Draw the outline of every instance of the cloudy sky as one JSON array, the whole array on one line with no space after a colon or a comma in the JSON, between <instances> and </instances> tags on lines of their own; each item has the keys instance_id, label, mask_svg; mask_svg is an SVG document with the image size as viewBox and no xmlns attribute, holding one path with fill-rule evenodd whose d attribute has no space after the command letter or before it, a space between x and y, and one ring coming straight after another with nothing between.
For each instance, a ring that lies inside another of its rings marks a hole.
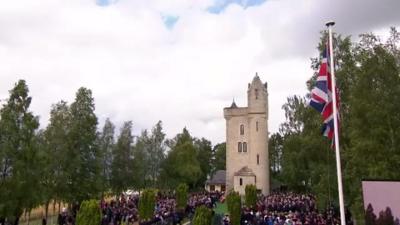
<instances>
[{"instance_id":1,"label":"cloudy sky","mask_svg":"<svg viewBox=\"0 0 400 225\"><path fill-rule=\"evenodd\" d=\"M33 97L32 111L40 117L41 126L45 127L48 122L51 105L61 100L72 102L77 88L84 86L93 90L100 127L108 116L119 127L125 120L133 120L135 134L139 134L141 130L151 128L158 120L162 120L168 137L172 137L186 126L194 136L211 139L214 144L225 140L225 126L222 109L231 104L233 97L239 106L245 106L247 85L257 72L264 82L268 82L269 92L270 131L275 132L285 117L281 108L287 96L306 93L305 82L312 75L309 58L317 56L316 46L319 39L319 34L327 20L336 20L335 31L356 38L359 33L368 32L386 33L389 27L400 25L400 0L341 0L335 1L319 0L115 0L15 0L1 2L0 10L0 101L8 97L8 92L18 79L26 79Z\"/></svg>"}]
</instances>

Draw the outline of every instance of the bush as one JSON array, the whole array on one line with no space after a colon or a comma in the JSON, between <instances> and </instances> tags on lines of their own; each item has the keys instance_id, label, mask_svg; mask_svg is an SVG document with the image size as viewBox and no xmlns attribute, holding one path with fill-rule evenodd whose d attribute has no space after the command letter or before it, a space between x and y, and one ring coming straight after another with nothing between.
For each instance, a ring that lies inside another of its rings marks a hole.
<instances>
[{"instance_id":1,"label":"bush","mask_svg":"<svg viewBox=\"0 0 400 225\"><path fill-rule=\"evenodd\" d=\"M149 220L153 218L154 213L156 197L156 190L152 189L145 189L142 193L139 199L139 216L141 221Z\"/></svg>"},{"instance_id":2,"label":"bush","mask_svg":"<svg viewBox=\"0 0 400 225\"><path fill-rule=\"evenodd\" d=\"M99 225L101 222L101 210L99 206L99 204L97 200L88 200L82 202L79 210L76 217L76 225Z\"/></svg>"},{"instance_id":3,"label":"bush","mask_svg":"<svg viewBox=\"0 0 400 225\"><path fill-rule=\"evenodd\" d=\"M232 191L228 194L228 195L226 199L228 210L230 217L230 221L232 225L240 225L241 213L241 198L238 192Z\"/></svg>"},{"instance_id":4,"label":"bush","mask_svg":"<svg viewBox=\"0 0 400 225\"><path fill-rule=\"evenodd\" d=\"M208 208L203 205L201 206L196 208L194 218L193 216L192 224L195 225L211 225L212 219L212 211Z\"/></svg>"},{"instance_id":5,"label":"bush","mask_svg":"<svg viewBox=\"0 0 400 225\"><path fill-rule=\"evenodd\" d=\"M245 190L245 203L247 207L251 208L255 208L257 201L257 189L255 185L246 185Z\"/></svg>"},{"instance_id":6,"label":"bush","mask_svg":"<svg viewBox=\"0 0 400 225\"><path fill-rule=\"evenodd\" d=\"M176 189L176 192L177 208L182 209L184 209L186 207L188 199L188 186L186 184L182 183L181 184L180 183Z\"/></svg>"}]
</instances>

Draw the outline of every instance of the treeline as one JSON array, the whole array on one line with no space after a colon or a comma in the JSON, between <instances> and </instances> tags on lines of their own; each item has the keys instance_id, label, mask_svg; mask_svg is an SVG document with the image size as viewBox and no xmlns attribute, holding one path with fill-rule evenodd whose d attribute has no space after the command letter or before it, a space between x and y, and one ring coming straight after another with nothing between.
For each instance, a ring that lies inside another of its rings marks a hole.
<instances>
[{"instance_id":1,"label":"treeline","mask_svg":"<svg viewBox=\"0 0 400 225\"><path fill-rule=\"evenodd\" d=\"M391 28L389 38L384 42L377 36L373 34L361 34L358 42L352 42L350 37L335 36L334 44L336 73L341 102L340 109L340 138L341 156L346 207L348 205L359 221L363 219L362 197L361 184L362 179L385 179L400 180L398 169L400 165L400 70L400 34L395 28ZM322 137L321 131L322 121L321 116L314 110L307 106L307 100L310 96L293 96L287 98L287 103L283 105L286 120L280 127L279 132L272 134L269 143L271 166L273 182L286 185L291 190L316 193L320 207L327 207L331 201L337 205L337 183L335 153L330 147L330 141ZM313 58L311 65L315 72L307 84L309 91L315 84L320 58ZM326 33L322 33L321 41L317 49L321 52L327 39Z\"/></svg>"},{"instance_id":2,"label":"treeline","mask_svg":"<svg viewBox=\"0 0 400 225\"><path fill-rule=\"evenodd\" d=\"M28 86L24 80L19 80L9 93L9 97L3 105L0 111L0 219L5 218L17 224L19 218L24 212L28 212L39 205L46 205L46 218L50 202L79 203L87 199L98 199L106 194L118 194L129 189L140 190L146 188L153 188L164 189L173 188L180 183L187 183L190 189L201 189L208 176L218 169L225 169L225 144L221 143L213 147L210 141L204 138L193 137L186 128L172 139L166 139L161 120L150 130L143 130L139 136L133 136L132 132L133 122L129 121L124 122L117 137L115 132L116 128L110 120L106 120L103 128L98 129L98 118L94 112L95 104L91 90L82 87L77 91L75 100L71 104L61 101L53 105L50 112L50 121L45 129L39 129L39 119L29 109L32 99L29 95Z\"/></svg>"}]
</instances>

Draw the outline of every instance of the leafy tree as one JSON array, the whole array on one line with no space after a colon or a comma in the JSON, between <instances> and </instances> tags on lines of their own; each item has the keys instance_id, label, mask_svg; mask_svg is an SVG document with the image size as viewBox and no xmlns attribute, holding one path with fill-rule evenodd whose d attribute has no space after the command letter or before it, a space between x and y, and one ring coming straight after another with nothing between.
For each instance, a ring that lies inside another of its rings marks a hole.
<instances>
[{"instance_id":1,"label":"leafy tree","mask_svg":"<svg viewBox=\"0 0 400 225\"><path fill-rule=\"evenodd\" d=\"M44 174L42 177L42 182L44 189L43 194L45 194L45 213L47 218L49 204L51 200L59 200L66 199L65 195L68 177L66 172L67 164L66 156L68 152L68 132L70 121L70 116L69 107L66 102L62 101L52 106L50 113L50 122L43 133L41 149L43 152L44 164L43 168Z\"/></svg>"},{"instance_id":2,"label":"leafy tree","mask_svg":"<svg viewBox=\"0 0 400 225\"><path fill-rule=\"evenodd\" d=\"M376 216L374 212L374 210L371 204L369 203L366 210L365 215L365 224L368 225L375 225L376 223Z\"/></svg>"},{"instance_id":3,"label":"leafy tree","mask_svg":"<svg viewBox=\"0 0 400 225\"><path fill-rule=\"evenodd\" d=\"M162 130L162 123L160 120L152 129L151 134L148 140L148 153L147 151L148 158L147 162L148 170L148 177L153 187L155 186L157 181L160 174L161 167L162 163L165 159L165 134Z\"/></svg>"},{"instance_id":4,"label":"leafy tree","mask_svg":"<svg viewBox=\"0 0 400 225\"><path fill-rule=\"evenodd\" d=\"M202 206L196 208L194 216L192 222L193 225L211 225L212 221L212 211L208 208L206 206L202 205Z\"/></svg>"},{"instance_id":5,"label":"leafy tree","mask_svg":"<svg viewBox=\"0 0 400 225\"><path fill-rule=\"evenodd\" d=\"M280 173L280 171L282 167L282 162L283 142L283 138L280 133L275 133L270 136L268 144L269 144L268 150L269 150L270 169L271 171L271 176L273 180L278 180L279 178L278 177Z\"/></svg>"},{"instance_id":6,"label":"leafy tree","mask_svg":"<svg viewBox=\"0 0 400 225\"><path fill-rule=\"evenodd\" d=\"M24 209L30 210L38 204L40 200L36 194L36 190L40 190L39 182L41 174L40 161L37 146L37 141L35 132L39 126L38 118L33 115L29 110L32 99L29 95L28 87L24 80L19 80L10 92L9 98L0 111L0 168L1 168L0 175L0 215L7 218L17 224Z\"/></svg>"},{"instance_id":7,"label":"leafy tree","mask_svg":"<svg viewBox=\"0 0 400 225\"><path fill-rule=\"evenodd\" d=\"M196 150L197 154L196 154L200 167L202 176L200 177L199 178L197 182L197 186L203 186L206 180L207 180L207 176L211 174L212 168L212 159L213 155L211 142L204 138L200 138L202 139L195 139L194 143Z\"/></svg>"},{"instance_id":8,"label":"leafy tree","mask_svg":"<svg viewBox=\"0 0 400 225\"><path fill-rule=\"evenodd\" d=\"M71 104L70 109L71 122L69 123L68 134L68 151L66 156L66 168L65 172L68 174L67 187L67 196L66 200L69 202L81 202L81 201L93 198L97 198L101 188L101 174L102 156L96 144L97 133L96 135L97 122L97 118L94 112L95 106L91 90L82 87L77 91L75 101Z\"/></svg>"},{"instance_id":9,"label":"leafy tree","mask_svg":"<svg viewBox=\"0 0 400 225\"><path fill-rule=\"evenodd\" d=\"M246 185L245 190L245 203L247 207L251 208L255 208L257 201L257 189L255 185Z\"/></svg>"},{"instance_id":10,"label":"leafy tree","mask_svg":"<svg viewBox=\"0 0 400 225\"><path fill-rule=\"evenodd\" d=\"M80 208L77 214L76 219L76 224L79 225L97 225L101 223L101 210L99 206L99 204L97 200L86 200L81 203Z\"/></svg>"},{"instance_id":11,"label":"leafy tree","mask_svg":"<svg viewBox=\"0 0 400 225\"><path fill-rule=\"evenodd\" d=\"M212 173L215 173L215 171L220 170L226 170L226 143L224 142L222 143L220 143L214 146L213 150Z\"/></svg>"},{"instance_id":12,"label":"leafy tree","mask_svg":"<svg viewBox=\"0 0 400 225\"><path fill-rule=\"evenodd\" d=\"M345 180L348 198L356 211L354 214L361 218L362 212L361 179L366 177L384 179L400 179L400 175L394 171L398 166L400 158L399 150L400 136L397 128L400 124L400 116L396 112L399 106L400 82L399 74L400 70L396 53L397 50L391 49L397 45L393 42L399 43L399 39L394 36L388 38L392 41L391 48L381 43L378 37L372 34L366 34L361 36L361 41L354 47L355 59L357 65L348 99L349 110L348 115L348 126L346 126L349 141L347 150L344 155L347 162L344 166L345 168Z\"/></svg>"},{"instance_id":13,"label":"leafy tree","mask_svg":"<svg viewBox=\"0 0 400 225\"><path fill-rule=\"evenodd\" d=\"M115 193L119 194L128 189L132 184L133 173L132 162L132 145L133 141L132 130L132 121L128 121L124 123L122 128L116 144L115 148L113 148L112 157L113 159L111 167L112 168L111 173L111 187Z\"/></svg>"},{"instance_id":14,"label":"leafy tree","mask_svg":"<svg viewBox=\"0 0 400 225\"><path fill-rule=\"evenodd\" d=\"M190 134L187 128L183 128L182 133L178 133L173 139L170 139L166 140L166 145L171 149L176 146L181 145L187 142L193 143L194 139Z\"/></svg>"},{"instance_id":15,"label":"leafy tree","mask_svg":"<svg viewBox=\"0 0 400 225\"><path fill-rule=\"evenodd\" d=\"M111 178L112 168L111 170L113 156L112 154L115 143L114 138L114 133L115 127L108 117L107 118L104 125L103 129L100 135L99 136L99 149L103 158L102 161L102 166L103 190L105 190L110 187L111 183Z\"/></svg>"},{"instance_id":16,"label":"leafy tree","mask_svg":"<svg viewBox=\"0 0 400 225\"><path fill-rule=\"evenodd\" d=\"M137 139L136 143L133 147L133 156L132 167L134 172L133 175L133 185L136 189L140 189L145 188L148 186L146 180L148 176L148 166L147 162L149 160L147 148L148 150L149 136L147 130L143 130L141 134Z\"/></svg>"},{"instance_id":17,"label":"leafy tree","mask_svg":"<svg viewBox=\"0 0 400 225\"><path fill-rule=\"evenodd\" d=\"M230 221L232 225L240 225L241 213L241 198L238 192L230 191L230 193L228 194L226 199L228 211L230 216Z\"/></svg>"},{"instance_id":18,"label":"leafy tree","mask_svg":"<svg viewBox=\"0 0 400 225\"><path fill-rule=\"evenodd\" d=\"M396 29L392 28L390 37L386 43L382 43L379 37L373 34L362 34L359 43L352 43L350 37L335 36L334 42L335 60L335 67L341 103L340 108L340 142L346 205L350 205L354 215L358 221L363 221L363 214L361 190L361 179L366 177L381 179L400 179L399 174L395 172L397 167L400 155L398 149L400 136L396 127L400 126L400 118L396 109L400 107L399 102L400 91L399 44L400 36ZM337 203L337 187L334 151L329 148L330 142L321 137L320 129L321 125L321 117L313 110L307 108L304 99L299 96L289 97L283 108L285 110L286 120L281 126L279 134L283 138L280 178L291 190L311 191L317 194L319 206L325 206L333 200ZM310 90L315 84L320 58L313 58L311 67L316 71L307 84ZM327 37L326 33L322 33L321 40L317 50L322 51ZM275 141L269 145L275 145Z\"/></svg>"},{"instance_id":19,"label":"leafy tree","mask_svg":"<svg viewBox=\"0 0 400 225\"><path fill-rule=\"evenodd\" d=\"M163 180L167 186L172 187L176 186L180 183L184 183L188 184L190 188L194 188L202 174L199 161L196 156L196 149L193 143L193 139L190 135L186 128L184 128L182 133L178 134L175 138L169 141L171 148L163 165Z\"/></svg>"},{"instance_id":20,"label":"leafy tree","mask_svg":"<svg viewBox=\"0 0 400 225\"><path fill-rule=\"evenodd\" d=\"M176 189L176 197L177 207L180 209L184 209L186 207L188 199L188 186L186 184L182 183L178 185Z\"/></svg>"},{"instance_id":21,"label":"leafy tree","mask_svg":"<svg viewBox=\"0 0 400 225\"><path fill-rule=\"evenodd\" d=\"M386 207L386 208L383 212L383 210L379 213L379 217L376 221L376 224L379 225L394 225L395 221L394 220L394 215L393 217L392 212L390 208L391 207Z\"/></svg>"}]
</instances>

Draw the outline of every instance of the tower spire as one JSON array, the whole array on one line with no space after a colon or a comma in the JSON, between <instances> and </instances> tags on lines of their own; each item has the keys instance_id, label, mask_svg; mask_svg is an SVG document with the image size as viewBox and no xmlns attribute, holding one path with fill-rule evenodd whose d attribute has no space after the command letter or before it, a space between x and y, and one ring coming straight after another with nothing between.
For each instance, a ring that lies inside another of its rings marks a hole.
<instances>
[{"instance_id":1,"label":"tower spire","mask_svg":"<svg viewBox=\"0 0 400 225\"><path fill-rule=\"evenodd\" d=\"M237 108L237 106L235 102L235 101L234 97L230 108Z\"/></svg>"}]
</instances>

